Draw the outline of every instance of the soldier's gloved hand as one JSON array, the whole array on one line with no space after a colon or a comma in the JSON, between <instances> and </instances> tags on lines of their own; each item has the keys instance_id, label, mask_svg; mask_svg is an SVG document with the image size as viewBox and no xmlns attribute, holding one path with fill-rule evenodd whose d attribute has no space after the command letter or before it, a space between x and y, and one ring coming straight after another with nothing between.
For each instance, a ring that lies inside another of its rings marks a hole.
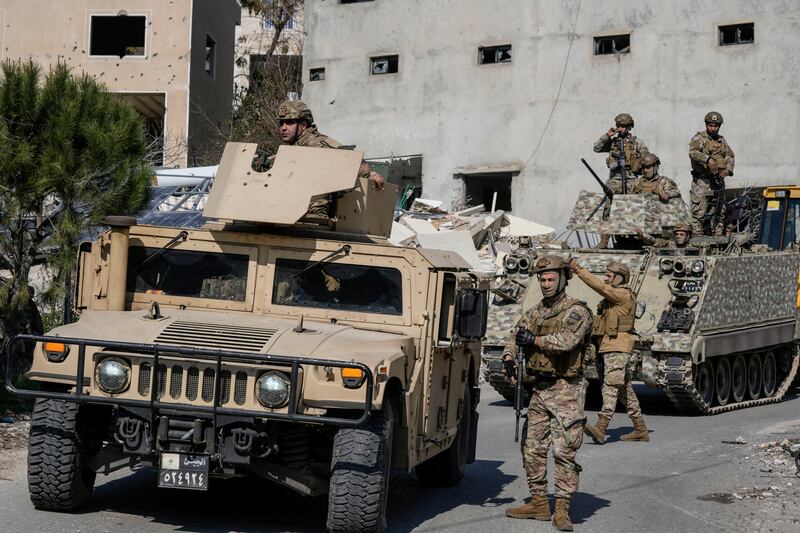
<instances>
[{"instance_id":1,"label":"soldier's gloved hand","mask_svg":"<svg viewBox=\"0 0 800 533\"><path fill-rule=\"evenodd\" d=\"M509 378L515 378L516 370L515 363L513 359L504 359L503 362L504 368L506 373Z\"/></svg>"},{"instance_id":2,"label":"soldier's gloved hand","mask_svg":"<svg viewBox=\"0 0 800 533\"><path fill-rule=\"evenodd\" d=\"M518 346L528 346L533 345L535 341L535 337L531 331L525 328L521 328L517 331L515 341Z\"/></svg>"},{"instance_id":3,"label":"soldier's gloved hand","mask_svg":"<svg viewBox=\"0 0 800 533\"><path fill-rule=\"evenodd\" d=\"M724 169L720 171L720 176L725 177L727 177L731 175L730 171L726 169Z\"/></svg>"},{"instance_id":4,"label":"soldier's gloved hand","mask_svg":"<svg viewBox=\"0 0 800 533\"><path fill-rule=\"evenodd\" d=\"M710 172L715 173L717 172L718 168L716 160L713 158L709 158L707 162L707 166Z\"/></svg>"}]
</instances>

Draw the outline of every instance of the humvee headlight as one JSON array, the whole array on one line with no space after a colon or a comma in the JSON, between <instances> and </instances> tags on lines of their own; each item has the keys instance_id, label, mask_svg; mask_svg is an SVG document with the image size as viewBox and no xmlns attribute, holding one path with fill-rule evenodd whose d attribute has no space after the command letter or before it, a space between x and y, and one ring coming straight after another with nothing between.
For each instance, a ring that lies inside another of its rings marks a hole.
<instances>
[{"instance_id":1,"label":"humvee headlight","mask_svg":"<svg viewBox=\"0 0 800 533\"><path fill-rule=\"evenodd\" d=\"M98 385L101 390L110 394L114 394L122 392L128 388L130 381L130 367L128 363L122 359L115 357L108 357L98 363L95 370L95 378Z\"/></svg>"},{"instance_id":2,"label":"humvee headlight","mask_svg":"<svg viewBox=\"0 0 800 533\"><path fill-rule=\"evenodd\" d=\"M290 385L289 379L284 373L277 371L270 371L263 374L256 382L256 395L259 402L265 407L274 409L281 407L288 402Z\"/></svg>"},{"instance_id":3,"label":"humvee headlight","mask_svg":"<svg viewBox=\"0 0 800 533\"><path fill-rule=\"evenodd\" d=\"M44 342L44 351L49 361L54 362L60 362L64 361L69 352L69 346L63 343L53 342Z\"/></svg>"},{"instance_id":4,"label":"humvee headlight","mask_svg":"<svg viewBox=\"0 0 800 533\"><path fill-rule=\"evenodd\" d=\"M695 274L701 274L704 270L705 269L705 265L703 261L701 260L696 260L692 262L691 267L691 271Z\"/></svg>"},{"instance_id":5,"label":"humvee headlight","mask_svg":"<svg viewBox=\"0 0 800 533\"><path fill-rule=\"evenodd\" d=\"M361 386L364 381L365 375L364 371L362 369L353 367L346 367L341 369L341 374L344 386L348 388L357 388Z\"/></svg>"}]
</instances>

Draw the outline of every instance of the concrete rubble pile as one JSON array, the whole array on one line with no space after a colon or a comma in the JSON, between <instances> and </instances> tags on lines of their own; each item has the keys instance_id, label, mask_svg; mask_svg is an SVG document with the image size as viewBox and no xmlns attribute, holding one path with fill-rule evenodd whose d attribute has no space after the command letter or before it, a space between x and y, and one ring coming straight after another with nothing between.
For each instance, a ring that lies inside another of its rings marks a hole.
<instances>
[{"instance_id":1,"label":"concrete rubble pile","mask_svg":"<svg viewBox=\"0 0 800 533\"><path fill-rule=\"evenodd\" d=\"M501 275L504 267L504 258L516 249L521 238L546 243L553 239L553 228L500 211L488 212L483 205L450 212L444 209L441 200L416 199L408 211L401 211L393 224L390 242L399 246L412 246L456 252L477 272L488 275Z\"/></svg>"}]
</instances>

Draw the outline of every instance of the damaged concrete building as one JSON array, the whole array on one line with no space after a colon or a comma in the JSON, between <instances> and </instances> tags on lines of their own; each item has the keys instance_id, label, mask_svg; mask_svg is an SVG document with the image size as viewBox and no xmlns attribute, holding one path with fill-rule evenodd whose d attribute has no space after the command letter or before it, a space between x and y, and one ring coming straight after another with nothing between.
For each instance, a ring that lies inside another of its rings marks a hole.
<instances>
[{"instance_id":1,"label":"damaged concrete building","mask_svg":"<svg viewBox=\"0 0 800 533\"><path fill-rule=\"evenodd\" d=\"M77 73L86 72L131 103L145 118L149 134L160 153L155 163L170 166L202 165L204 152L214 137L215 130L228 122L231 112L233 85L234 36L242 10L235 0L71 0L67 2L53 2L45 0L0 0L0 57L5 60L32 60L47 68L59 61L67 64Z\"/></svg>"},{"instance_id":2,"label":"damaged concrete building","mask_svg":"<svg viewBox=\"0 0 800 533\"><path fill-rule=\"evenodd\" d=\"M736 172L728 188L797 182L800 156L796 140L800 134L800 101L794 86L800 66L796 51L800 46L799 0L763 2L629 1L459 0L307 0L305 15L307 37L304 53L304 97L323 131L365 151L368 157L413 156L418 173L400 177L421 182L424 197L444 200L447 207L463 205L465 197L487 206L497 191L497 208L563 228L579 188L599 190L578 159L586 157L601 176L606 176L605 155L592 153L593 142L613 124L613 117L622 111L632 114L637 122L634 131L662 159L662 173L676 178L687 200L690 181L687 141L702 127L705 113L714 109L726 118L722 132L736 152Z\"/></svg>"}]
</instances>

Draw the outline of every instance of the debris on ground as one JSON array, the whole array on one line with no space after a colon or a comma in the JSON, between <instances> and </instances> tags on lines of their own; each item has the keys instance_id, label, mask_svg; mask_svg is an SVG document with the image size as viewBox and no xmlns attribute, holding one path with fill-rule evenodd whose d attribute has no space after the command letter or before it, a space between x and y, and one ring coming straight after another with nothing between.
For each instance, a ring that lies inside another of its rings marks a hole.
<instances>
[{"instance_id":1,"label":"debris on ground","mask_svg":"<svg viewBox=\"0 0 800 533\"><path fill-rule=\"evenodd\" d=\"M3 420L11 419L11 422L6 422L0 423L0 451L17 449L27 447L28 437L30 429L30 416L23 414L16 415L12 414L7 414L2 417Z\"/></svg>"}]
</instances>

